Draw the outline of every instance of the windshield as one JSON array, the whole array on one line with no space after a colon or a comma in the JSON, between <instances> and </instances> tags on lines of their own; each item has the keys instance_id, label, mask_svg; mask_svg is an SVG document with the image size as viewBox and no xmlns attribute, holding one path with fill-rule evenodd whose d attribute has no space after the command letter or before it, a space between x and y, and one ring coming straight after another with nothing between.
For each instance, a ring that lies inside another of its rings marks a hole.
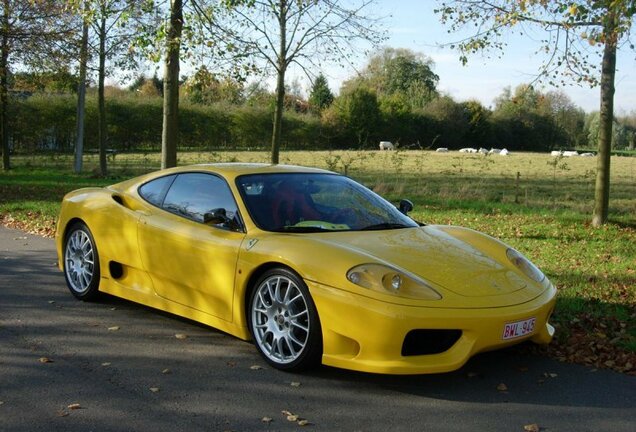
<instances>
[{"instance_id":1,"label":"windshield","mask_svg":"<svg viewBox=\"0 0 636 432\"><path fill-rule=\"evenodd\" d=\"M243 175L237 178L237 185L250 215L258 227L268 231L308 232L361 230L406 228L419 226L412 219L401 213L391 204L367 188L346 177L333 174L289 173L273 174Z\"/></svg>"}]
</instances>

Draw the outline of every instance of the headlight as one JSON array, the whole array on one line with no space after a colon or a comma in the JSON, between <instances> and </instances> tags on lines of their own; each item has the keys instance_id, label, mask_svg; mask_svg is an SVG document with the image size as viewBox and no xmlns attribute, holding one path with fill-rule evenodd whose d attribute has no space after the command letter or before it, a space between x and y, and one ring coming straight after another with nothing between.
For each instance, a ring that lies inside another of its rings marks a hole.
<instances>
[{"instance_id":1,"label":"headlight","mask_svg":"<svg viewBox=\"0 0 636 432\"><path fill-rule=\"evenodd\" d=\"M408 298L430 300L438 300L443 297L425 281L415 275L409 274L381 264L363 264L352 268L348 271L346 276L349 281L359 286L386 294L387 293Z\"/></svg>"},{"instance_id":2,"label":"headlight","mask_svg":"<svg viewBox=\"0 0 636 432\"><path fill-rule=\"evenodd\" d=\"M514 249L508 247L506 254L511 263L513 264L520 270L528 277L537 282L541 282L545 279L545 275L531 262L520 253Z\"/></svg>"}]
</instances>

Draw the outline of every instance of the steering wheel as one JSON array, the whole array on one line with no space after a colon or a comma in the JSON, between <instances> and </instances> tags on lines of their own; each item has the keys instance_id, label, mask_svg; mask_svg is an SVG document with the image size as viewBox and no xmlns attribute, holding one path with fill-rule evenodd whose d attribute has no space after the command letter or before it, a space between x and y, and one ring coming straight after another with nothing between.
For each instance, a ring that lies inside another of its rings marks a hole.
<instances>
[{"instance_id":1,"label":"steering wheel","mask_svg":"<svg viewBox=\"0 0 636 432\"><path fill-rule=\"evenodd\" d=\"M343 208L338 210L331 215L333 223L340 224L345 224L351 226L356 226L360 224L361 217L359 209L349 208Z\"/></svg>"}]
</instances>

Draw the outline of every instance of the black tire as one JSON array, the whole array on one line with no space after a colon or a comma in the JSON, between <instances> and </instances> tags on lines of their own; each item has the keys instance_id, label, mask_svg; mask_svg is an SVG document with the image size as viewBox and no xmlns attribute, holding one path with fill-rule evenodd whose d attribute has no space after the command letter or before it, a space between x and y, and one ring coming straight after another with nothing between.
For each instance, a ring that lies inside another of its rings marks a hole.
<instances>
[{"instance_id":1,"label":"black tire","mask_svg":"<svg viewBox=\"0 0 636 432\"><path fill-rule=\"evenodd\" d=\"M63 268L67 286L73 295L78 299L86 301L91 301L96 299L99 293L100 273L99 257L95 242L91 232L87 226L82 222L76 222L70 227L65 235L63 253Z\"/></svg>"},{"instance_id":2,"label":"black tire","mask_svg":"<svg viewBox=\"0 0 636 432\"><path fill-rule=\"evenodd\" d=\"M285 371L296 372L313 368L320 364L322 356L322 334L319 317L313 300L305 283L297 274L285 268L275 268L267 271L259 278L252 288L247 309L248 324L257 349L268 364L277 369Z\"/></svg>"}]
</instances>

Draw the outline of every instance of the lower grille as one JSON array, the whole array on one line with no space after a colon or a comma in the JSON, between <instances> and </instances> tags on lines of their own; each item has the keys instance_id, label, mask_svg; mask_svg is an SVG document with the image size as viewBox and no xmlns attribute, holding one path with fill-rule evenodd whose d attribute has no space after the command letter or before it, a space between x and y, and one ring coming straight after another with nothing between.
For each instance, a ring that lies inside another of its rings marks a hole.
<instances>
[{"instance_id":1,"label":"lower grille","mask_svg":"<svg viewBox=\"0 0 636 432\"><path fill-rule=\"evenodd\" d=\"M462 330L442 329L417 329L409 332L406 336L404 340L401 352L402 356L411 356L437 354L447 351L458 341L462 334Z\"/></svg>"}]
</instances>

